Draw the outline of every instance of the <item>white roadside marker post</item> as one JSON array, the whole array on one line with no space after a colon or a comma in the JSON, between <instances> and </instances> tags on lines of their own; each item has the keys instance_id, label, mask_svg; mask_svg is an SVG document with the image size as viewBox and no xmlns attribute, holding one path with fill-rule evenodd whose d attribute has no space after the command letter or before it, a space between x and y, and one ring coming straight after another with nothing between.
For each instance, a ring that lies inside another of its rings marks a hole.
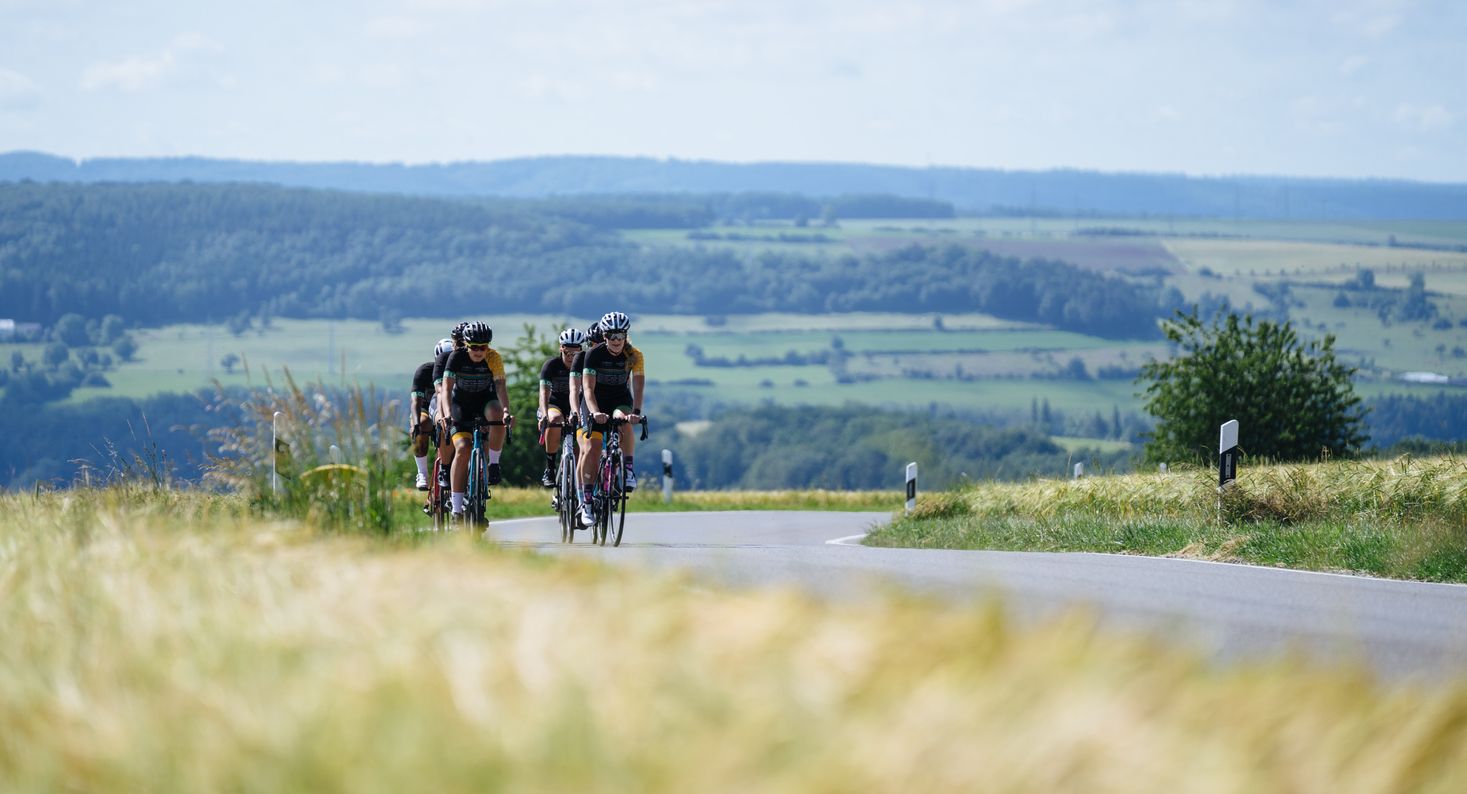
<instances>
[{"instance_id":1,"label":"white roadside marker post","mask_svg":"<svg viewBox=\"0 0 1467 794\"><path fill-rule=\"evenodd\" d=\"M275 411L272 417L272 494L278 495L278 460L280 448L280 444L278 432L278 424L283 412Z\"/></svg>"},{"instance_id":2,"label":"white roadside marker post","mask_svg":"<svg viewBox=\"0 0 1467 794\"><path fill-rule=\"evenodd\" d=\"M334 464L341 464L341 451L339 446L335 444L331 444L329 450L330 461Z\"/></svg>"},{"instance_id":3,"label":"white roadside marker post","mask_svg":"<svg viewBox=\"0 0 1467 794\"><path fill-rule=\"evenodd\" d=\"M1229 420L1220 426L1219 447L1219 469L1218 504L1219 518L1221 518L1222 502L1223 494L1228 485L1236 480L1238 453L1238 436L1239 424L1237 420Z\"/></svg>"},{"instance_id":4,"label":"white roadside marker post","mask_svg":"<svg viewBox=\"0 0 1467 794\"><path fill-rule=\"evenodd\" d=\"M1084 477L1084 462L1078 462L1074 465L1073 474L1073 478L1078 480Z\"/></svg>"},{"instance_id":5,"label":"white roadside marker post","mask_svg":"<svg viewBox=\"0 0 1467 794\"><path fill-rule=\"evenodd\" d=\"M915 462L910 462L906 467L905 473L906 481L906 494L905 513L908 514L912 513L916 505L918 464Z\"/></svg>"},{"instance_id":6,"label":"white roadside marker post","mask_svg":"<svg viewBox=\"0 0 1467 794\"><path fill-rule=\"evenodd\" d=\"M663 449L661 455L663 467L662 482L662 490L663 500L665 504L670 504L672 500L673 482L673 454L671 450L667 449Z\"/></svg>"}]
</instances>

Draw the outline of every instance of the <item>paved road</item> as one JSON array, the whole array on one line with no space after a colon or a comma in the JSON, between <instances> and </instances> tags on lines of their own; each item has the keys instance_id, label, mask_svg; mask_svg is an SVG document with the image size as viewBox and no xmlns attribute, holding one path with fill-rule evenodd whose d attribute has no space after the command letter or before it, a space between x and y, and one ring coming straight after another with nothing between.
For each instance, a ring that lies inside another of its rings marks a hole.
<instances>
[{"instance_id":1,"label":"paved road","mask_svg":"<svg viewBox=\"0 0 1467 794\"><path fill-rule=\"evenodd\" d=\"M824 597L860 601L896 588L962 602L997 595L1021 619L1035 619L1084 604L1095 610L1103 625L1139 629L1196 645L1220 660L1265 657L1296 651L1325 659L1361 660L1388 678L1435 678L1467 675L1467 585L1424 584L1208 562L1083 553L1064 554L867 548L857 544L861 534L890 517L885 513L766 512L630 514L621 548L591 546L588 532L577 532L577 544L561 545L554 516L494 522L489 533L495 541L555 554L586 555L620 564L688 570L713 581L738 586L793 586Z\"/></svg>"}]
</instances>

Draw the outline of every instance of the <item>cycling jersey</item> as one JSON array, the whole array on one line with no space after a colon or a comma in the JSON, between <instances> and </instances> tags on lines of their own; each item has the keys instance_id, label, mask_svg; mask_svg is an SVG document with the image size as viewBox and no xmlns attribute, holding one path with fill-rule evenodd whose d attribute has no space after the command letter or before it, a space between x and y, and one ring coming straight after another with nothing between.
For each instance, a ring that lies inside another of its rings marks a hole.
<instances>
[{"instance_id":1,"label":"cycling jersey","mask_svg":"<svg viewBox=\"0 0 1467 794\"><path fill-rule=\"evenodd\" d=\"M595 377L595 395L598 406L608 414L617 408L631 409L632 405L631 376L644 374L644 360L640 352L628 343L620 354L613 354L606 345L598 346L587 353L582 370L583 377L590 374Z\"/></svg>"},{"instance_id":2,"label":"cycling jersey","mask_svg":"<svg viewBox=\"0 0 1467 794\"><path fill-rule=\"evenodd\" d=\"M436 413L436 401L433 397L434 391L432 378L435 364L432 360L421 365L416 369L412 381L411 394L415 402L414 411L419 410L416 401L421 400L426 401L426 410L431 414ZM411 420L415 422L420 418L414 414Z\"/></svg>"},{"instance_id":3,"label":"cycling jersey","mask_svg":"<svg viewBox=\"0 0 1467 794\"><path fill-rule=\"evenodd\" d=\"M454 350L450 350L438 355L435 360L432 378L435 386L442 382L446 363Z\"/></svg>"},{"instance_id":4,"label":"cycling jersey","mask_svg":"<svg viewBox=\"0 0 1467 794\"><path fill-rule=\"evenodd\" d=\"M549 394L547 400L547 407L558 407L563 414L569 412L571 380L571 368L565 364L561 356L557 354L545 362L540 375L540 382L542 386L549 386Z\"/></svg>"},{"instance_id":5,"label":"cycling jersey","mask_svg":"<svg viewBox=\"0 0 1467 794\"><path fill-rule=\"evenodd\" d=\"M456 350L449 357L444 367L444 376L454 378L453 391L448 395L451 404L474 405L481 407L489 402L499 402L495 381L505 379L501 355L491 347L482 362L474 362L466 349Z\"/></svg>"}]
</instances>

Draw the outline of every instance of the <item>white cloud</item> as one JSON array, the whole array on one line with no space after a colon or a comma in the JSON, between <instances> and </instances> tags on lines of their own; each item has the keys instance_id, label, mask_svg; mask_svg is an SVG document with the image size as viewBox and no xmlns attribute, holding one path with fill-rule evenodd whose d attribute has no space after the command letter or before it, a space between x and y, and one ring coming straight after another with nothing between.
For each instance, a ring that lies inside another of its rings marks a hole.
<instances>
[{"instance_id":1,"label":"white cloud","mask_svg":"<svg viewBox=\"0 0 1467 794\"><path fill-rule=\"evenodd\" d=\"M0 108L15 110L34 108L40 104L41 92L39 87L28 77L20 73L0 67Z\"/></svg>"},{"instance_id":2,"label":"white cloud","mask_svg":"<svg viewBox=\"0 0 1467 794\"><path fill-rule=\"evenodd\" d=\"M156 86L174 69L176 61L170 50L159 55L151 56L134 56L117 62L107 63L97 63L87 67L82 76L81 87L88 91L112 89L135 92Z\"/></svg>"},{"instance_id":3,"label":"white cloud","mask_svg":"<svg viewBox=\"0 0 1467 794\"><path fill-rule=\"evenodd\" d=\"M1439 104L1427 106L1418 106L1407 103L1398 106L1394 114L1395 121L1401 126L1415 131L1431 133L1443 131L1450 128L1456 120L1450 110Z\"/></svg>"}]
</instances>

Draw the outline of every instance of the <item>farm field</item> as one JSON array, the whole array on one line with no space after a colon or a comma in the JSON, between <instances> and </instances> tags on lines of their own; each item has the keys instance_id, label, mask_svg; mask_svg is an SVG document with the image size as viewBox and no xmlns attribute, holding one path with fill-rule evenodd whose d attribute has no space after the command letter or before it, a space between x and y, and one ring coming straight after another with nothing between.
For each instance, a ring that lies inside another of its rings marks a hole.
<instances>
[{"instance_id":1,"label":"farm field","mask_svg":"<svg viewBox=\"0 0 1467 794\"><path fill-rule=\"evenodd\" d=\"M1402 383L1403 372L1429 372L1462 379L1467 373L1467 253L1403 247L1412 244L1450 246L1467 245L1467 223L1238 222L1229 220L962 218L930 221L849 221L830 229L772 224L716 228L712 234L771 239L690 240L685 230L638 230L623 235L639 244L660 246L795 247L806 255L857 253L891 245L948 241L990 248L1016 257L1053 256L1178 290L1187 301L1225 297L1235 306L1268 309L1271 301L1257 285L1289 284L1289 316L1304 338L1332 333L1341 359L1362 369L1361 394L1428 393L1441 387ZM1068 411L1139 410L1132 374L1149 358L1168 354L1163 341L1114 341L984 314L880 313L635 316L634 342L646 351L656 392L683 391L730 403L839 405L849 401L891 407L945 406L988 411L1027 412L1037 400ZM138 358L105 373L113 388L78 388L70 401L197 389L213 382L261 385L287 367L299 380L375 384L406 390L410 374L455 321L447 318L403 320L401 333L388 333L377 322L276 319L270 328L232 336L219 326L183 325L137 330ZM1339 305L1340 285L1356 279L1360 268L1370 268L1379 287L1401 289L1419 271L1438 314L1432 321L1385 321L1368 305ZM527 322L544 332L593 319L534 315L489 317L501 346L514 340ZM38 364L44 346L0 344L0 364L8 364L13 351ZM779 234L824 236L825 242L779 243ZM239 359L231 369L221 363L231 353Z\"/></svg>"}]
</instances>

